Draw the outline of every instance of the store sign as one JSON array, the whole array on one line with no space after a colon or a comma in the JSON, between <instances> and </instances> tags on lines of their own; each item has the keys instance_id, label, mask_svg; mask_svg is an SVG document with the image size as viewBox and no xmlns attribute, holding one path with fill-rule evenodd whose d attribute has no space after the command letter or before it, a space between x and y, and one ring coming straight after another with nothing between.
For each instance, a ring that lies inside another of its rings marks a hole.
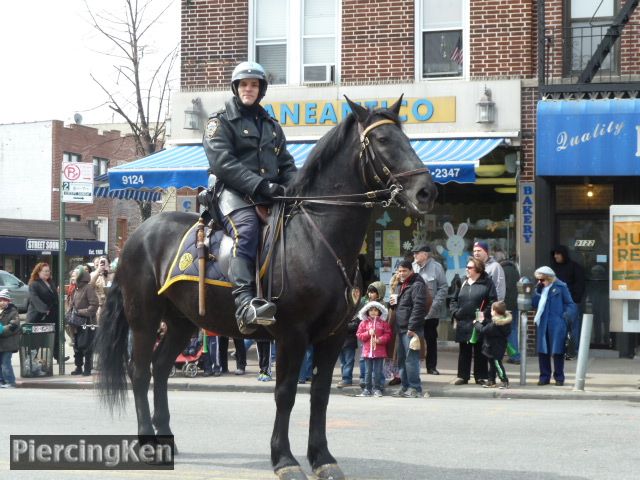
<instances>
[{"instance_id":1,"label":"store sign","mask_svg":"<svg viewBox=\"0 0 640 480\"><path fill-rule=\"evenodd\" d=\"M59 251L59 240L43 239L26 239L26 251Z\"/></svg>"},{"instance_id":2,"label":"store sign","mask_svg":"<svg viewBox=\"0 0 640 480\"><path fill-rule=\"evenodd\" d=\"M612 253L611 280L611 291L616 292L628 293L633 292L640 295L640 215L612 215L611 232L612 232L611 243Z\"/></svg>"},{"instance_id":3,"label":"store sign","mask_svg":"<svg viewBox=\"0 0 640 480\"><path fill-rule=\"evenodd\" d=\"M522 239L525 244L529 244L533 243L534 237L534 222L535 218L534 187L532 182L528 184L521 184L521 188L520 197L522 200L520 204L521 212L521 233Z\"/></svg>"},{"instance_id":4,"label":"store sign","mask_svg":"<svg viewBox=\"0 0 640 480\"><path fill-rule=\"evenodd\" d=\"M346 117L351 111L346 101L336 100L331 101L317 100L304 101L280 102L267 103L263 105L266 111L284 126L331 126L336 125ZM400 120L405 123L454 123L456 119L456 97L413 98L406 98L402 100L400 112ZM354 102L368 108L389 108L397 99L386 98L388 99L367 99Z\"/></svg>"},{"instance_id":5,"label":"store sign","mask_svg":"<svg viewBox=\"0 0 640 480\"><path fill-rule=\"evenodd\" d=\"M536 174L543 176L577 175L581 176L590 175L640 175L640 99L617 99L613 100L546 101L538 101L536 155Z\"/></svg>"},{"instance_id":6,"label":"store sign","mask_svg":"<svg viewBox=\"0 0 640 480\"><path fill-rule=\"evenodd\" d=\"M66 203L93 203L93 164L84 162L62 162L61 171L62 201Z\"/></svg>"}]
</instances>

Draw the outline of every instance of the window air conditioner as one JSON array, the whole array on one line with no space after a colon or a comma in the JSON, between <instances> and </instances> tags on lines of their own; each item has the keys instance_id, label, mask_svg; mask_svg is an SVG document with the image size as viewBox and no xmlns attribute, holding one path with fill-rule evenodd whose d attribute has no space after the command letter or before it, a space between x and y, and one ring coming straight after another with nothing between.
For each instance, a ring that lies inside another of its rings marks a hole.
<instances>
[{"instance_id":1,"label":"window air conditioner","mask_svg":"<svg viewBox=\"0 0 640 480\"><path fill-rule=\"evenodd\" d=\"M308 65L304 66L304 70L303 74L305 83L328 83L334 81L334 73L335 69L334 65L330 64L323 65Z\"/></svg>"}]
</instances>

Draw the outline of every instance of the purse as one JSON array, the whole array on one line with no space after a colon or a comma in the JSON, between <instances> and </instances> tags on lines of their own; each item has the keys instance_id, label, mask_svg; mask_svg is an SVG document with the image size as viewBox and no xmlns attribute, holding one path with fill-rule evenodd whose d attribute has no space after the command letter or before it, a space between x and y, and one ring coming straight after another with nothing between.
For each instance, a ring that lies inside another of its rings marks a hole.
<instances>
[{"instance_id":1,"label":"purse","mask_svg":"<svg viewBox=\"0 0 640 480\"><path fill-rule=\"evenodd\" d=\"M76 346L78 350L92 350L95 334L96 325L85 325L77 329L76 336Z\"/></svg>"},{"instance_id":2,"label":"purse","mask_svg":"<svg viewBox=\"0 0 640 480\"><path fill-rule=\"evenodd\" d=\"M68 325L76 327L82 327L86 325L88 317L82 316L78 314L76 309L72 308L65 317L65 320Z\"/></svg>"}]
</instances>

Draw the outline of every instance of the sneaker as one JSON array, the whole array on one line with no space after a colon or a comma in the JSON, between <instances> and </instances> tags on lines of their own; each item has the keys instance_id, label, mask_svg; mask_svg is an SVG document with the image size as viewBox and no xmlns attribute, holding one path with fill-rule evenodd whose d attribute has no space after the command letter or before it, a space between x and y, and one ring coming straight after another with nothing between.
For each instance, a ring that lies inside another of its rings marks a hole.
<instances>
[{"instance_id":1,"label":"sneaker","mask_svg":"<svg viewBox=\"0 0 640 480\"><path fill-rule=\"evenodd\" d=\"M392 394L392 397L396 397L396 398L400 397L404 397L407 390L402 388L401 388L397 390Z\"/></svg>"},{"instance_id":2,"label":"sneaker","mask_svg":"<svg viewBox=\"0 0 640 480\"><path fill-rule=\"evenodd\" d=\"M418 398L421 396L421 392L419 392L414 388L409 388L404 392L402 396L405 398Z\"/></svg>"},{"instance_id":3,"label":"sneaker","mask_svg":"<svg viewBox=\"0 0 640 480\"><path fill-rule=\"evenodd\" d=\"M7 383L3 383L5 384L0 385L0 388L9 389L16 388L16 384Z\"/></svg>"},{"instance_id":4,"label":"sneaker","mask_svg":"<svg viewBox=\"0 0 640 480\"><path fill-rule=\"evenodd\" d=\"M390 386L400 385L401 383L401 379L398 377L393 377L388 383L389 387Z\"/></svg>"},{"instance_id":5,"label":"sneaker","mask_svg":"<svg viewBox=\"0 0 640 480\"><path fill-rule=\"evenodd\" d=\"M507 381L502 381L499 387L501 389L508 389L509 387L509 382Z\"/></svg>"},{"instance_id":6,"label":"sneaker","mask_svg":"<svg viewBox=\"0 0 640 480\"><path fill-rule=\"evenodd\" d=\"M81 367L77 367L76 369L69 373L72 375L80 375L84 372L83 371Z\"/></svg>"},{"instance_id":7,"label":"sneaker","mask_svg":"<svg viewBox=\"0 0 640 480\"><path fill-rule=\"evenodd\" d=\"M245 373L245 369L242 369L240 368L235 370L235 375L239 375L238 376L246 374Z\"/></svg>"},{"instance_id":8,"label":"sneaker","mask_svg":"<svg viewBox=\"0 0 640 480\"><path fill-rule=\"evenodd\" d=\"M493 382L489 381L481 386L484 388L497 388L497 386L496 382Z\"/></svg>"},{"instance_id":9,"label":"sneaker","mask_svg":"<svg viewBox=\"0 0 640 480\"><path fill-rule=\"evenodd\" d=\"M267 372L260 372L260 374L258 376L258 381L267 382L272 380L272 379L271 375Z\"/></svg>"},{"instance_id":10,"label":"sneaker","mask_svg":"<svg viewBox=\"0 0 640 480\"><path fill-rule=\"evenodd\" d=\"M382 397L383 395L382 391L378 389L375 389L373 392L373 396L376 397Z\"/></svg>"},{"instance_id":11,"label":"sneaker","mask_svg":"<svg viewBox=\"0 0 640 480\"><path fill-rule=\"evenodd\" d=\"M430 398L430 396L429 392L425 392L423 396L423 398Z\"/></svg>"},{"instance_id":12,"label":"sneaker","mask_svg":"<svg viewBox=\"0 0 640 480\"><path fill-rule=\"evenodd\" d=\"M440 375L440 373L436 368L432 368L427 370L427 373L431 375Z\"/></svg>"},{"instance_id":13,"label":"sneaker","mask_svg":"<svg viewBox=\"0 0 640 480\"><path fill-rule=\"evenodd\" d=\"M560 381L556 380L555 383L556 386L564 386L564 381Z\"/></svg>"},{"instance_id":14,"label":"sneaker","mask_svg":"<svg viewBox=\"0 0 640 480\"><path fill-rule=\"evenodd\" d=\"M352 386L353 386L353 383L351 382L347 382L343 380L339 382L338 382L336 386L340 389L341 388Z\"/></svg>"},{"instance_id":15,"label":"sneaker","mask_svg":"<svg viewBox=\"0 0 640 480\"><path fill-rule=\"evenodd\" d=\"M539 380L537 383L538 386L548 385L551 382L549 381Z\"/></svg>"},{"instance_id":16,"label":"sneaker","mask_svg":"<svg viewBox=\"0 0 640 480\"><path fill-rule=\"evenodd\" d=\"M477 379L476 378L475 383L479 385L483 385L483 386L489 383L488 380L489 379Z\"/></svg>"},{"instance_id":17,"label":"sneaker","mask_svg":"<svg viewBox=\"0 0 640 480\"><path fill-rule=\"evenodd\" d=\"M461 385L468 384L468 380L464 380L464 379L458 377L454 382L454 385Z\"/></svg>"},{"instance_id":18,"label":"sneaker","mask_svg":"<svg viewBox=\"0 0 640 480\"><path fill-rule=\"evenodd\" d=\"M365 388L360 394L356 395L358 397L371 397L372 395L371 391Z\"/></svg>"}]
</instances>

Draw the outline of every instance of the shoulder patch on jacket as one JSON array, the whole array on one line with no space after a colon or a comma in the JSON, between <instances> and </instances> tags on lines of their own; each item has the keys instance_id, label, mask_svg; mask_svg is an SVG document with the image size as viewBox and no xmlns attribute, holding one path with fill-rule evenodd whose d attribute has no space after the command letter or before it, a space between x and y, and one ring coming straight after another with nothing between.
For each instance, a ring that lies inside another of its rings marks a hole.
<instances>
[{"instance_id":1,"label":"shoulder patch on jacket","mask_svg":"<svg viewBox=\"0 0 640 480\"><path fill-rule=\"evenodd\" d=\"M220 122L220 120L216 117L212 117L214 118L210 118L207 124L206 129L206 136L210 139L214 137L218 129Z\"/></svg>"}]
</instances>

